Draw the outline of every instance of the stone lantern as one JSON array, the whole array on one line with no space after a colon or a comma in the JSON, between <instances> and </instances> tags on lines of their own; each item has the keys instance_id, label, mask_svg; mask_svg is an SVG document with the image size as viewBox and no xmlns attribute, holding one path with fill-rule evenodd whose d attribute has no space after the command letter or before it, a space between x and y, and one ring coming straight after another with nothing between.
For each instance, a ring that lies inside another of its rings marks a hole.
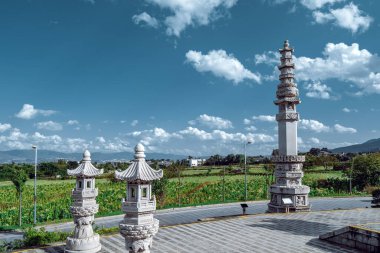
<instances>
[{"instance_id":1,"label":"stone lantern","mask_svg":"<svg viewBox=\"0 0 380 253\"><path fill-rule=\"evenodd\" d=\"M115 174L116 179L127 181L127 190L126 199L123 199L122 205L122 209L125 213L124 219L122 221L119 226L121 235L125 238L126 250L131 253L135 253L140 252L149 253L152 245L153 236L157 233L159 226L159 221L153 217L153 214L156 209L156 200L154 195L152 195L152 188L151 181L162 178L163 174L163 170L154 170L145 161L144 147L142 144L138 144L135 148L135 161L124 171L120 172L116 171Z\"/></svg>"},{"instance_id":2,"label":"stone lantern","mask_svg":"<svg viewBox=\"0 0 380 253\"><path fill-rule=\"evenodd\" d=\"M70 211L74 217L75 228L73 236L67 238L66 243L65 252L70 253L93 253L101 251L101 246L98 234L94 233L93 230L92 225L94 221L94 216L98 211L99 206L96 202L96 197L98 194L98 190L95 186L95 177L103 173L103 170L96 169L91 163L90 151L86 150L83 155L83 159L78 167L73 170L67 170L68 175L72 176L76 176L76 187L72 191L73 202Z\"/></svg>"}]
</instances>

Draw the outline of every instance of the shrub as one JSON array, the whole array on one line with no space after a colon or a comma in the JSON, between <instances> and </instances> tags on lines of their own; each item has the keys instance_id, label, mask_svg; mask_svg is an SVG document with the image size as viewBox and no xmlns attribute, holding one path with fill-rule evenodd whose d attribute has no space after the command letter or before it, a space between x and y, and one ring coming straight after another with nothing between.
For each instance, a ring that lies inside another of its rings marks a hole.
<instances>
[{"instance_id":1,"label":"shrub","mask_svg":"<svg viewBox=\"0 0 380 253\"><path fill-rule=\"evenodd\" d=\"M380 154L371 154L369 155L362 155L355 157L353 169L352 174L353 183L361 189L368 185L373 186L380 186Z\"/></svg>"},{"instance_id":2,"label":"shrub","mask_svg":"<svg viewBox=\"0 0 380 253\"><path fill-rule=\"evenodd\" d=\"M372 197L375 199L380 199L380 188L378 188L372 191Z\"/></svg>"},{"instance_id":3,"label":"shrub","mask_svg":"<svg viewBox=\"0 0 380 253\"><path fill-rule=\"evenodd\" d=\"M43 246L55 242L65 241L66 239L71 233L65 232L49 232L44 229L44 228L37 229L31 228L25 229L23 244L24 242L24 246Z\"/></svg>"}]
</instances>

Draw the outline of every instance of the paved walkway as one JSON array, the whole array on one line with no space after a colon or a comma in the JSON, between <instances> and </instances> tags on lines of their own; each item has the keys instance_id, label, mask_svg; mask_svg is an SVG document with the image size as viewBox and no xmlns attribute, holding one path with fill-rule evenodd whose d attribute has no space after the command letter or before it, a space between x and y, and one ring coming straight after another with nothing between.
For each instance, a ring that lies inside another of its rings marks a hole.
<instances>
[{"instance_id":1,"label":"paved walkway","mask_svg":"<svg viewBox=\"0 0 380 253\"><path fill-rule=\"evenodd\" d=\"M238 218L226 219L209 222L203 222L184 225L178 225L161 228L155 238L153 246L152 253L175 253L234 252L238 253L247 252L274 252L278 253L287 252L303 252L307 253L326 252L359 252L355 250L341 247L318 239L318 235L352 224L360 224L380 221L380 209L361 209L330 211L320 211L305 213L281 214L263 214L242 216ZM101 237L101 242L103 246L101 253L127 252L124 248L124 239L119 235ZM31 253L48 252L52 253L59 252L63 252L63 246L58 246L42 249L27 250L20 252Z\"/></svg>"},{"instance_id":2,"label":"paved walkway","mask_svg":"<svg viewBox=\"0 0 380 253\"><path fill-rule=\"evenodd\" d=\"M242 213L242 208L240 207L240 203L230 203L226 204L223 204L193 207L170 209L160 210L156 211L155 217L160 220L160 225L165 226L192 223L205 218L225 216L237 215ZM311 198L310 201L313 211L328 210L363 208L372 206L370 202L372 198L368 197L356 197L352 198ZM124 215L116 215L118 216L113 216L98 218L95 220L95 224L100 227L117 227L122 219ZM247 202L249 206L247 210L247 214L261 214L266 212L268 200L263 201L255 201ZM68 222L66 223L49 225L45 227L47 231L53 231L57 230L62 231L73 231L73 222Z\"/></svg>"},{"instance_id":3,"label":"paved walkway","mask_svg":"<svg viewBox=\"0 0 380 253\"><path fill-rule=\"evenodd\" d=\"M194 207L159 210L155 214L156 218L160 220L160 226L168 226L182 224L187 224L196 222L200 219L215 217L228 216L241 214L242 210L239 203L231 203L227 204L223 204ZM310 201L313 211L327 210L348 209L370 207L371 198L367 197L354 197L352 198L311 198ZM95 219L95 225L101 227L117 227L122 219L123 215L116 215L118 216L113 216L98 218ZM247 210L247 214L262 214L266 212L268 200L263 201L257 201L247 202L249 206ZM53 224L45 226L47 231L64 231L69 232L73 230L74 226L73 222L65 222L67 223ZM0 240L5 240L10 241L23 238L21 233L0 233Z\"/></svg>"}]
</instances>

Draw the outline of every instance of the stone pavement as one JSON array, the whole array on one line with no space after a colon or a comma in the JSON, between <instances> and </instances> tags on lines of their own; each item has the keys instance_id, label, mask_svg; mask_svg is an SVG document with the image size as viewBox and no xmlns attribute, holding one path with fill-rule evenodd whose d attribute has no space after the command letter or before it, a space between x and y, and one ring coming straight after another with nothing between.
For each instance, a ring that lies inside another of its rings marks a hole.
<instances>
[{"instance_id":1,"label":"stone pavement","mask_svg":"<svg viewBox=\"0 0 380 253\"><path fill-rule=\"evenodd\" d=\"M226 204L222 204L193 207L180 208L160 210L156 211L155 217L160 220L160 226L166 226L191 223L196 222L200 219L241 214L242 210L239 203L230 203ZM371 197L353 197L351 198L310 198L310 202L312 206L312 211L346 209L371 207ZM112 216L97 218L95 220L95 225L101 227L117 227L124 215L115 215L117 216ZM253 201L247 202L249 206L247 210L247 214L261 214L266 212L268 200L262 201ZM46 231L63 231L70 232L73 230L74 226L73 222L68 222L64 223L45 225ZM0 241L2 240L11 241L17 239L22 239L22 233L0 233Z\"/></svg>"},{"instance_id":2,"label":"stone pavement","mask_svg":"<svg viewBox=\"0 0 380 253\"><path fill-rule=\"evenodd\" d=\"M178 225L161 228L154 239L152 253L171 253L222 252L274 252L278 253L287 252L358 252L357 250L346 248L317 239L319 235L352 224L360 224L380 221L380 209L367 208L369 209L338 210L336 211L320 211L305 213L279 214L265 214L241 216L237 218L224 219L207 222L201 222L184 225ZM102 236L101 241L103 246L102 253L119 252L125 252L123 239L120 235ZM52 253L59 252L63 252L63 246L58 246L49 248L28 250L19 252L31 253L48 252Z\"/></svg>"},{"instance_id":3,"label":"stone pavement","mask_svg":"<svg viewBox=\"0 0 380 253\"><path fill-rule=\"evenodd\" d=\"M225 216L242 214L242 209L240 206L240 202L237 203L234 203L211 205L170 209L158 210L156 211L155 218L160 219L160 226L184 224L192 223L204 218ZM351 198L311 198L310 202L312 206L312 211L346 209L371 207L371 197L353 197ZM114 216L95 218L95 225L101 227L114 227L118 226L124 215ZM262 201L251 201L247 202L249 206L247 210L247 214L255 214L266 213L268 206L268 200ZM45 227L47 231L65 231L69 232L73 230L73 222L69 222L67 223L46 225Z\"/></svg>"}]
</instances>

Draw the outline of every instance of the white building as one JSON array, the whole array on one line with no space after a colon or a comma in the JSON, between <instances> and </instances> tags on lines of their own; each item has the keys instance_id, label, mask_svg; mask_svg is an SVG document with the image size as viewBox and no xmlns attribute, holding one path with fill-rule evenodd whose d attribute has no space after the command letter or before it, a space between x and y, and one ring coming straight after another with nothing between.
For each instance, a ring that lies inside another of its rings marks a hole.
<instances>
[{"instance_id":1,"label":"white building","mask_svg":"<svg viewBox=\"0 0 380 253\"><path fill-rule=\"evenodd\" d=\"M189 166L192 167L197 167L203 165L205 163L206 159L189 159Z\"/></svg>"}]
</instances>

